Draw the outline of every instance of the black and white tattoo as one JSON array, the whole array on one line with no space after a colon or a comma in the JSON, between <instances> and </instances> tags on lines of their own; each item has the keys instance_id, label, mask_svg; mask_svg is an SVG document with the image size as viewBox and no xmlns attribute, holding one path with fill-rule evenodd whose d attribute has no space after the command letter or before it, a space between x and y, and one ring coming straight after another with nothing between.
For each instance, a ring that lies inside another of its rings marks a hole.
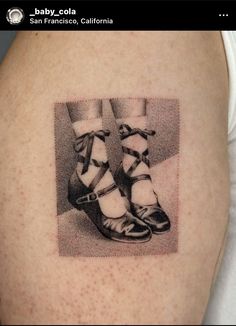
<instances>
[{"instance_id":1,"label":"black and white tattoo","mask_svg":"<svg viewBox=\"0 0 236 326\"><path fill-rule=\"evenodd\" d=\"M97 99L55 104L55 132L57 187L58 235L60 256L112 256L135 255L152 255L176 252L178 236L177 228L178 212L178 184L179 138L180 129L178 100L165 99L118 98L114 99Z\"/></svg>"}]
</instances>

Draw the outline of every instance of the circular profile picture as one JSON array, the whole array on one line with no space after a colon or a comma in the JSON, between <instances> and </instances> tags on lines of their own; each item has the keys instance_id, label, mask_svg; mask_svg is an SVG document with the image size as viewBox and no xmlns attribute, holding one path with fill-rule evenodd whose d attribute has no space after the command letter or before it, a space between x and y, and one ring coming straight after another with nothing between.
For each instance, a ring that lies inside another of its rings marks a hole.
<instances>
[{"instance_id":1,"label":"circular profile picture","mask_svg":"<svg viewBox=\"0 0 236 326\"><path fill-rule=\"evenodd\" d=\"M24 17L24 13L22 9L18 7L13 7L9 9L8 10L6 16L7 21L12 25L17 25L21 23L23 21Z\"/></svg>"}]
</instances>

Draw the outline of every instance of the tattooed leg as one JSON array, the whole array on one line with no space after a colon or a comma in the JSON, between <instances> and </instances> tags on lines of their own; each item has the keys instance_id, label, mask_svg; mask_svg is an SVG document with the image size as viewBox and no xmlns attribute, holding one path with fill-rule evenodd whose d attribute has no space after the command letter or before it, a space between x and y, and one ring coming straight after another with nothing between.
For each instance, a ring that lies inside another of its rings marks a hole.
<instances>
[{"instance_id":1,"label":"tattooed leg","mask_svg":"<svg viewBox=\"0 0 236 326\"><path fill-rule=\"evenodd\" d=\"M142 222L142 223L129 212L126 210L125 203L116 184L109 169L105 144L105 137L109 136L109 130L102 130L102 100L92 100L90 101L81 101L77 103L68 103L67 105L72 124L76 137L75 149L78 154L78 163L76 169L72 175L69 184L69 202L78 209L84 210L98 228L105 236L114 240L126 242L146 241L150 239L151 233L149 228Z\"/></svg>"},{"instance_id":2,"label":"tattooed leg","mask_svg":"<svg viewBox=\"0 0 236 326\"><path fill-rule=\"evenodd\" d=\"M124 154L122 163L117 172L115 178L117 183L125 193L131 203L132 212L138 217L150 225L154 233L162 233L170 229L170 223L169 219L164 211L161 207L158 201L157 196L153 189L149 168L148 151L148 136L153 136L156 132L146 129L147 121L145 99L112 99L111 102L112 108L119 127L121 141Z\"/></svg>"},{"instance_id":3,"label":"tattooed leg","mask_svg":"<svg viewBox=\"0 0 236 326\"><path fill-rule=\"evenodd\" d=\"M101 101L97 100L98 101L82 101L73 106L73 104L67 104L68 110L76 137L80 138L79 137L91 132L94 131L102 130L102 118L101 116L102 112ZM99 202L102 210L105 214L111 217L116 217L125 213L126 209L125 209L123 200L121 197L118 189L116 189L110 193L106 196L99 198ZM97 161L107 162L107 156L105 144L99 137L95 137L91 151L91 158ZM84 184L88 187L97 174L99 169L100 168L94 165L90 165L87 171L83 173L83 162L78 162L76 170ZM114 181L110 171L108 169L102 178L95 188L96 191L100 190L114 183ZM109 204L109 200L115 201L112 206ZM86 149L85 147L81 153L82 154L86 153Z\"/></svg>"}]
</instances>

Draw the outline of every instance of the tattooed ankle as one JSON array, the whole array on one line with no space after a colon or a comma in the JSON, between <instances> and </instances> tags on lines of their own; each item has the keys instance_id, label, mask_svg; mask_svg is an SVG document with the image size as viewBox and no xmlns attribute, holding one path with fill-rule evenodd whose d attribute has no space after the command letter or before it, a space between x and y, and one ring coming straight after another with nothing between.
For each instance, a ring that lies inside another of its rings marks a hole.
<instances>
[{"instance_id":1,"label":"tattooed ankle","mask_svg":"<svg viewBox=\"0 0 236 326\"><path fill-rule=\"evenodd\" d=\"M179 131L179 114L178 101L165 99L127 98L123 99L100 99L59 104L55 105L55 136L57 188L58 242L61 256L112 256L135 255L155 255L173 252L177 251L178 193Z\"/></svg>"}]
</instances>

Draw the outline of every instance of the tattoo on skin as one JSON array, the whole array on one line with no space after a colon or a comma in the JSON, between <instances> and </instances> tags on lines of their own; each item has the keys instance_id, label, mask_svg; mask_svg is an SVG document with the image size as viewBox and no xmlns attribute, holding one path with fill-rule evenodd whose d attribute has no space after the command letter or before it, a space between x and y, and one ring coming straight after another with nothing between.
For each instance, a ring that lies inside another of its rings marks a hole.
<instances>
[{"instance_id":1,"label":"tattoo on skin","mask_svg":"<svg viewBox=\"0 0 236 326\"><path fill-rule=\"evenodd\" d=\"M57 195L58 238L59 252L60 256L76 256L95 257L147 255L155 255L172 253L177 251L178 238L178 209L179 145L180 123L178 99L141 98L82 99L75 102L59 103L55 105L55 140Z\"/></svg>"}]
</instances>

